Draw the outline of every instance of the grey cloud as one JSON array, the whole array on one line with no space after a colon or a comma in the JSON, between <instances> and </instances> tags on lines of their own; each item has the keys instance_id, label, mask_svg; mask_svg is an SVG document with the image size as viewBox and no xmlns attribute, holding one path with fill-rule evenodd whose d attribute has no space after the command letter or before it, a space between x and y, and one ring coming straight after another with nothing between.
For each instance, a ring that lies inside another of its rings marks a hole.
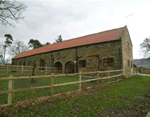
<instances>
[{"instance_id":1,"label":"grey cloud","mask_svg":"<svg viewBox=\"0 0 150 117\"><path fill-rule=\"evenodd\" d=\"M125 10L128 6L131 6L135 4L139 4L140 2L144 2L145 0L141 1L141 0L137 1L134 0L130 2L127 2L127 0L95 0L97 1L91 0L59 0L33 1L28 0L28 1L23 0L19 0L25 3L28 7L28 8L23 14L24 17L25 15L25 19L18 24L17 23L16 28L8 27L3 28L5 27L0 26L1 31L0 32L0 41L6 38L4 38L4 34L10 34L16 39L22 40L26 43L31 39L39 39L39 41L43 43L47 42L51 42L52 43L57 37L57 36L61 34L63 39L69 39L81 36L106 30L123 26L126 24L122 23L125 16L120 17L120 14L125 15L122 12L117 14L118 13L114 10L117 9L119 13L120 12L118 8L118 6L124 6ZM132 35L133 34L131 30L131 37ZM107 15L105 12L103 11L107 11Z\"/></svg>"}]
</instances>

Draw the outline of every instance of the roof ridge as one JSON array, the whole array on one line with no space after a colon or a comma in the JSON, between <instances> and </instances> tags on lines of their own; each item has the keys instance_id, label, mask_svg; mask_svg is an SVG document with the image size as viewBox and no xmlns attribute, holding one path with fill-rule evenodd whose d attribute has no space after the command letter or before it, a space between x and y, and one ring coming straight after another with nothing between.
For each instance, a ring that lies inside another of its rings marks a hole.
<instances>
[{"instance_id":1,"label":"roof ridge","mask_svg":"<svg viewBox=\"0 0 150 117\"><path fill-rule=\"evenodd\" d=\"M64 42L69 41L80 38L93 35L95 34L102 33L106 32L120 29L125 27L126 26L123 27L115 28L108 30L99 32L86 35L77 37L75 38L70 39L62 41L63 42L58 42L60 43ZM53 43L56 44L58 43ZM51 45L53 45L52 43Z\"/></svg>"},{"instance_id":2,"label":"roof ridge","mask_svg":"<svg viewBox=\"0 0 150 117\"><path fill-rule=\"evenodd\" d=\"M114 28L112 29L99 32L90 34L87 35L74 38L62 41L63 42L58 42L60 43L73 40L84 37L94 35L95 34L102 33L106 32L120 29L126 27L124 26L125 27ZM38 49L43 48L47 46L58 44L59 43L55 43L41 47L30 50L24 52L26 52ZM23 51L22 53L24 53ZM16 54L16 56L17 56L17 55Z\"/></svg>"}]
</instances>

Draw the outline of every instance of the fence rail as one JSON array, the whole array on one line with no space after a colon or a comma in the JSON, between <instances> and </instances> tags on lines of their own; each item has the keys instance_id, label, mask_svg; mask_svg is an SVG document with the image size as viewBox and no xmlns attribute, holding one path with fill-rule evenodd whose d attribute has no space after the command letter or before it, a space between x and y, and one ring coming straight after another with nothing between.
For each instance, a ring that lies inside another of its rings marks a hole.
<instances>
[{"instance_id":1,"label":"fence rail","mask_svg":"<svg viewBox=\"0 0 150 117\"><path fill-rule=\"evenodd\" d=\"M137 68L137 70L139 73L146 74L150 74L150 68L144 68L141 67Z\"/></svg>"},{"instance_id":2,"label":"fence rail","mask_svg":"<svg viewBox=\"0 0 150 117\"><path fill-rule=\"evenodd\" d=\"M6 73L9 73L10 71L13 72L19 72L23 73L27 72L32 73L33 67L34 66L26 66L12 65L0 65L0 71L6 71ZM44 74L58 73L62 73L62 72L61 68L59 71L56 67L44 67L38 66L37 69L38 74L41 74L39 73Z\"/></svg>"},{"instance_id":3,"label":"fence rail","mask_svg":"<svg viewBox=\"0 0 150 117\"><path fill-rule=\"evenodd\" d=\"M112 82L116 82L118 81L118 77L121 76L122 76L122 69L118 70L104 71L103 71L86 72L81 73L83 72L81 72L72 74L59 74L54 75L54 74L41 76L31 76L19 77L15 77L9 76L9 78L0 78L0 81L4 81L5 80L9 81L8 84L8 90L4 91L0 91L0 94L8 94L8 98L7 102L8 104L6 105L11 105L12 103L12 94L15 92L29 91L33 92L33 90L38 89L43 89L50 88L52 97L54 94L54 89L55 87L68 85L79 84L79 86L78 90L81 90L82 88L82 83L94 81L98 81L98 86L101 83L100 80L104 80L114 78L115 78L116 76L117 80ZM13 89L13 80L24 79L32 79L30 78L39 79L46 78L50 78L51 81L49 85L43 86L38 86L26 88ZM60 76L78 76L79 78L79 80L78 81L63 83L58 84L54 84L54 81L55 77L59 77ZM83 75L87 75L88 74L95 74L93 75L98 74L95 76L97 76L96 78L92 78L84 80L82 79ZM100 76L103 73L105 73L107 76L104 77ZM110 77L110 73L111 73L113 72L117 75L111 75Z\"/></svg>"},{"instance_id":4,"label":"fence rail","mask_svg":"<svg viewBox=\"0 0 150 117\"><path fill-rule=\"evenodd\" d=\"M133 68L133 73L136 74L138 73L138 68Z\"/></svg>"}]
</instances>

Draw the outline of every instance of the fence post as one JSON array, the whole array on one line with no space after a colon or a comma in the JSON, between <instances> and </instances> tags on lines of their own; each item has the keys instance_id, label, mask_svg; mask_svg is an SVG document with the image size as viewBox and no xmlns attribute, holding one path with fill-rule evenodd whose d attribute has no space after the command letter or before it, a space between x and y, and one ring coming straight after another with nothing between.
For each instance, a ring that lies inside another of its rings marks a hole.
<instances>
[{"instance_id":1,"label":"fence post","mask_svg":"<svg viewBox=\"0 0 150 117\"><path fill-rule=\"evenodd\" d=\"M109 71L108 73L108 78L109 76ZM110 82L110 79L107 80Z\"/></svg>"},{"instance_id":2,"label":"fence post","mask_svg":"<svg viewBox=\"0 0 150 117\"><path fill-rule=\"evenodd\" d=\"M81 86L82 76L81 70L79 73L79 90L81 90Z\"/></svg>"},{"instance_id":3,"label":"fence post","mask_svg":"<svg viewBox=\"0 0 150 117\"><path fill-rule=\"evenodd\" d=\"M22 74L23 72L24 68L23 70L23 64L22 67Z\"/></svg>"},{"instance_id":4,"label":"fence post","mask_svg":"<svg viewBox=\"0 0 150 117\"><path fill-rule=\"evenodd\" d=\"M7 74L9 72L9 68L7 64Z\"/></svg>"},{"instance_id":5,"label":"fence post","mask_svg":"<svg viewBox=\"0 0 150 117\"><path fill-rule=\"evenodd\" d=\"M54 93L54 85L53 87L54 83L54 73L52 73L51 76L51 94L53 97Z\"/></svg>"},{"instance_id":6,"label":"fence post","mask_svg":"<svg viewBox=\"0 0 150 117\"><path fill-rule=\"evenodd\" d=\"M18 70L18 64L17 66L17 72Z\"/></svg>"},{"instance_id":7,"label":"fence post","mask_svg":"<svg viewBox=\"0 0 150 117\"><path fill-rule=\"evenodd\" d=\"M143 68L141 68L141 73L143 73Z\"/></svg>"},{"instance_id":8,"label":"fence post","mask_svg":"<svg viewBox=\"0 0 150 117\"><path fill-rule=\"evenodd\" d=\"M54 74L56 74L56 67L54 67Z\"/></svg>"},{"instance_id":9,"label":"fence post","mask_svg":"<svg viewBox=\"0 0 150 117\"><path fill-rule=\"evenodd\" d=\"M47 73L47 65L46 67L46 75Z\"/></svg>"},{"instance_id":10,"label":"fence post","mask_svg":"<svg viewBox=\"0 0 150 117\"><path fill-rule=\"evenodd\" d=\"M12 92L10 93L8 93L8 105L11 105L12 103ZM12 86L13 82L12 80L9 80L8 86L8 90L11 91L13 88L13 84ZM11 76L10 74L9 78L13 77Z\"/></svg>"},{"instance_id":11,"label":"fence post","mask_svg":"<svg viewBox=\"0 0 150 117\"><path fill-rule=\"evenodd\" d=\"M99 72L98 70L97 77L99 78ZM99 87L99 82L100 80L99 79L97 81Z\"/></svg>"},{"instance_id":12,"label":"fence post","mask_svg":"<svg viewBox=\"0 0 150 117\"><path fill-rule=\"evenodd\" d=\"M35 89L31 89L32 97L32 98L35 102L36 96ZM32 87L32 86L31 85L31 87Z\"/></svg>"},{"instance_id":13,"label":"fence post","mask_svg":"<svg viewBox=\"0 0 150 117\"><path fill-rule=\"evenodd\" d=\"M118 76L118 72L117 70L117 74ZM117 79L118 81L118 77L117 75Z\"/></svg>"}]
</instances>

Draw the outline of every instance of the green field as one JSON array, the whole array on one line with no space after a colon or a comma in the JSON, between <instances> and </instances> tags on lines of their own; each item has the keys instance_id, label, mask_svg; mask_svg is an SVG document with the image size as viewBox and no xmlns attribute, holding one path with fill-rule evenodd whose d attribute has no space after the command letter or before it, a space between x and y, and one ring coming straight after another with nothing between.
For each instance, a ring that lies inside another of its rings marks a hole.
<instances>
[{"instance_id":1,"label":"green field","mask_svg":"<svg viewBox=\"0 0 150 117\"><path fill-rule=\"evenodd\" d=\"M126 79L123 80L117 83L115 83L109 86L102 89L96 88L91 89L93 90L83 90L83 92L79 94L75 93L71 95L65 95L61 96L56 99L51 99L42 103L33 105L26 105L25 107L19 106L21 107L14 107L12 106L7 108L3 110L3 113L1 110L1 116L5 116L32 117L75 117L73 116L80 117L98 117L96 116L105 117L107 116L112 117L142 117L146 116L146 115L150 109L150 77L134 76L133 77Z\"/></svg>"},{"instance_id":2,"label":"green field","mask_svg":"<svg viewBox=\"0 0 150 117\"><path fill-rule=\"evenodd\" d=\"M17 92L13 93L13 103L15 103L21 100L36 98L36 97L49 96L51 95L51 89L49 88L45 89L37 89L30 91ZM38 82L34 83L31 83L31 79L23 79L13 80L13 89L25 88L34 87L50 85L51 83L51 77L47 78L42 78L42 75L40 79L35 80ZM79 88L79 84L72 84L74 85L59 86L54 88L54 94L56 94L71 91L78 90ZM79 81L79 76L63 76L61 77L54 77L54 84L66 83L69 82ZM8 90L8 81L0 81L0 91L4 91ZM9 94L1 94L0 97L0 104L7 104L7 95ZM93 86L98 83L95 81L91 81L93 82L82 83L82 89L91 86ZM15 75L14 73L13 77L14 76L20 77L22 75L20 74ZM108 81L109 80L102 80L102 84ZM87 78L82 78L82 80L87 80ZM116 78L111 79L111 81L114 80L116 80ZM8 77L8 75L6 75L2 77Z\"/></svg>"}]
</instances>

